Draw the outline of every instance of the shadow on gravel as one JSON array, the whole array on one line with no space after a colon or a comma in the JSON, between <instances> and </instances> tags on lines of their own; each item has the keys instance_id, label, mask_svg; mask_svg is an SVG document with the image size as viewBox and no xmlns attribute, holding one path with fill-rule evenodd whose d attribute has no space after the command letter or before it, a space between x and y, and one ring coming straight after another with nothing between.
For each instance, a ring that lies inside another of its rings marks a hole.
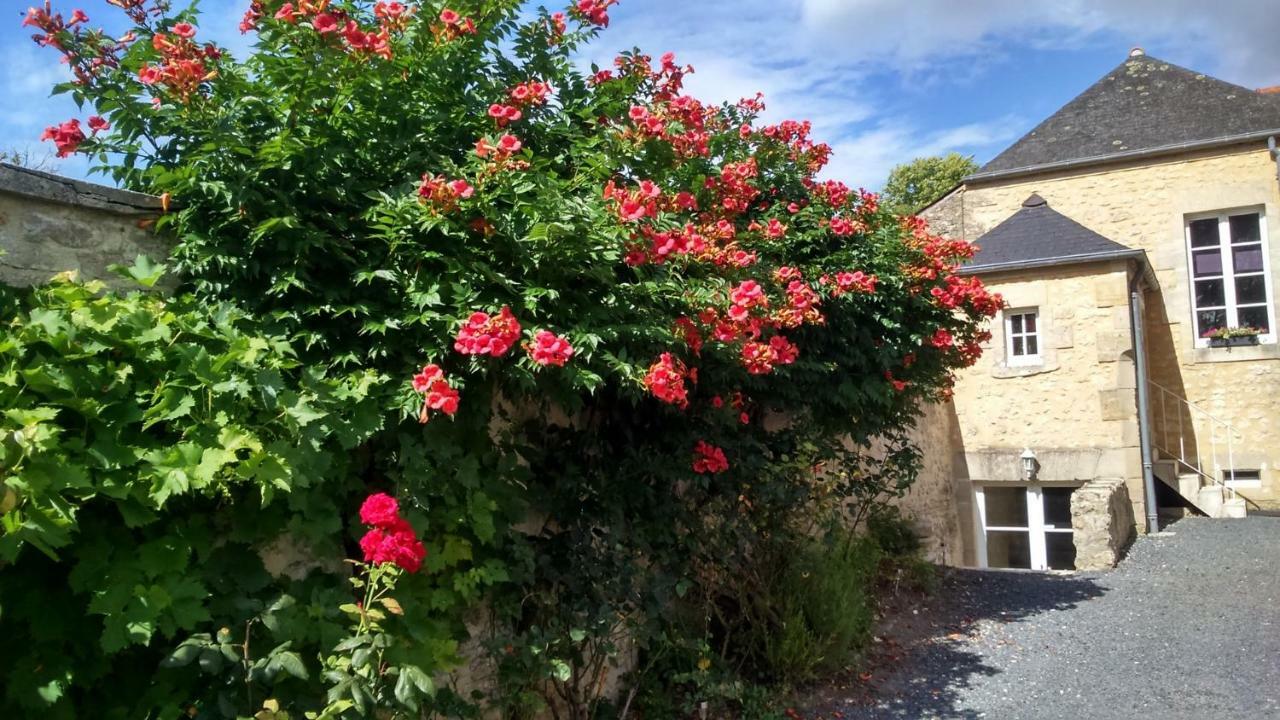
<instances>
[{"instance_id":1,"label":"shadow on gravel","mask_svg":"<svg viewBox=\"0 0 1280 720\"><path fill-rule=\"evenodd\" d=\"M950 569L941 571L944 575L937 592L928 597L889 599L886 614L876 629L876 638L859 669L810 694L803 717L813 719L856 720L862 718L914 720L922 718L978 718L977 712L959 707L960 692L969 686L975 677L996 675L999 671L984 663L977 642L1001 644L1000 626L1051 611L1064 610L1102 595L1106 590L1089 577Z\"/></svg>"}]
</instances>

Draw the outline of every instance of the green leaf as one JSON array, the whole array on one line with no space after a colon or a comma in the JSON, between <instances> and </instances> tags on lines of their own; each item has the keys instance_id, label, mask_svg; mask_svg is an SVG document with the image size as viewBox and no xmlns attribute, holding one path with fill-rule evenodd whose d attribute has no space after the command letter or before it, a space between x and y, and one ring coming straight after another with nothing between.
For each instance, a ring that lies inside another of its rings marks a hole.
<instances>
[{"instance_id":1,"label":"green leaf","mask_svg":"<svg viewBox=\"0 0 1280 720\"><path fill-rule=\"evenodd\" d=\"M131 266L114 265L109 268L125 277L131 278L143 286L149 288L154 287L167 270L166 266L155 263L144 255L138 255Z\"/></svg>"},{"instance_id":2,"label":"green leaf","mask_svg":"<svg viewBox=\"0 0 1280 720\"><path fill-rule=\"evenodd\" d=\"M308 678L308 672L301 658L297 653L290 651L284 651L274 655L270 664L268 666L270 672L282 671L298 679L305 680Z\"/></svg>"}]
</instances>

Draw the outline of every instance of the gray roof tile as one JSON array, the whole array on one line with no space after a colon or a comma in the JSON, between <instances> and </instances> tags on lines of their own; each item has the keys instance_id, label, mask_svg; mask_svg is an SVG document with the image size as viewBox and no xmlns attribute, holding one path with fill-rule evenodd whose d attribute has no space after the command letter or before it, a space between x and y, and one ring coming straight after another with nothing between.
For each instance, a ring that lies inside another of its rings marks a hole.
<instances>
[{"instance_id":1,"label":"gray roof tile","mask_svg":"<svg viewBox=\"0 0 1280 720\"><path fill-rule=\"evenodd\" d=\"M979 249L975 256L963 269L966 274L998 270L1093 261L1106 259L1139 256L1141 252L1104 237L1049 207L1048 203L1037 194L1032 194L1023 204L1021 209L975 241Z\"/></svg>"},{"instance_id":2,"label":"gray roof tile","mask_svg":"<svg viewBox=\"0 0 1280 720\"><path fill-rule=\"evenodd\" d=\"M1115 155L1272 130L1280 128L1280 94L1265 94L1204 75L1144 54L1133 55L980 169L977 175Z\"/></svg>"}]
</instances>

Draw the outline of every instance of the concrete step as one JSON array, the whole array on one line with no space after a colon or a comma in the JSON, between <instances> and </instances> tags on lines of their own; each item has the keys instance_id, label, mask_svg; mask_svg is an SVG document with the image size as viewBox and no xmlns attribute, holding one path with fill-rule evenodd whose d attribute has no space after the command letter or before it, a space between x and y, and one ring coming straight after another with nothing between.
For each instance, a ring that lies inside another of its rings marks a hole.
<instances>
[{"instance_id":1,"label":"concrete step","mask_svg":"<svg viewBox=\"0 0 1280 720\"><path fill-rule=\"evenodd\" d=\"M1247 517L1247 506L1244 498L1238 497L1225 499L1222 505L1220 517L1227 518L1243 518Z\"/></svg>"},{"instance_id":2,"label":"concrete step","mask_svg":"<svg viewBox=\"0 0 1280 720\"><path fill-rule=\"evenodd\" d=\"M1201 490L1202 480L1201 476L1196 473L1180 473L1177 477L1177 483L1173 486L1183 497L1194 500L1197 493Z\"/></svg>"},{"instance_id":3,"label":"concrete step","mask_svg":"<svg viewBox=\"0 0 1280 720\"><path fill-rule=\"evenodd\" d=\"M1224 500L1223 487L1214 485L1200 488L1195 495L1191 496L1196 506L1209 517L1214 518L1221 517Z\"/></svg>"}]
</instances>

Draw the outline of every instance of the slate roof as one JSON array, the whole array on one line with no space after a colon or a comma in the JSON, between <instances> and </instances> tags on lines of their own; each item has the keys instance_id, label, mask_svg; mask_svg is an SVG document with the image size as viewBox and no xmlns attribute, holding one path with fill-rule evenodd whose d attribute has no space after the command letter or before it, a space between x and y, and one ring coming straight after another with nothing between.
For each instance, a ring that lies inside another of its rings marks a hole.
<instances>
[{"instance_id":1,"label":"slate roof","mask_svg":"<svg viewBox=\"0 0 1280 720\"><path fill-rule=\"evenodd\" d=\"M1096 159L1280 129L1280 94L1259 92L1227 82L1146 55L1138 48L1130 57L980 169L973 178L1030 167Z\"/></svg>"},{"instance_id":2,"label":"slate roof","mask_svg":"<svg viewBox=\"0 0 1280 720\"><path fill-rule=\"evenodd\" d=\"M1020 210L975 241L979 249L974 258L962 268L962 273L973 274L998 270L1026 268L1143 256L1143 251L1126 246L1104 237L1049 207L1048 203L1037 194L1032 194L1023 204Z\"/></svg>"}]
</instances>

